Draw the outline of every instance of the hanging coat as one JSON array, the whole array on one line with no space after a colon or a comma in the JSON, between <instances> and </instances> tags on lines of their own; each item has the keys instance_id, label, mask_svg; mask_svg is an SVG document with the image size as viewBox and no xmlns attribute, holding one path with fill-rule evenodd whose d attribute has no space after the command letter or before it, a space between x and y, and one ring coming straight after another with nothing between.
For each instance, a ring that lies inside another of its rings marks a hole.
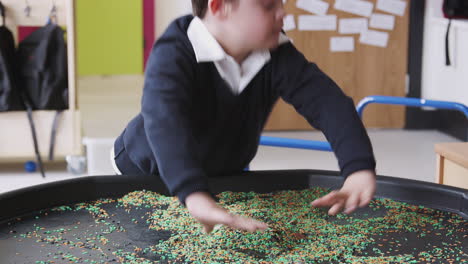
<instances>
[{"instance_id":1,"label":"hanging coat","mask_svg":"<svg viewBox=\"0 0 468 264\"><path fill-rule=\"evenodd\" d=\"M67 58L67 51L64 36L64 31L57 25L53 23L49 23L32 33L18 44L17 56L19 67L19 82L27 111L33 139L35 152L42 176L45 177L44 169L38 147L38 142L32 114L32 110L57 110L56 115L53 122L49 150L49 159L53 161L53 153L55 142L55 136L58 125L59 116L62 111L68 108L68 81Z\"/></svg>"},{"instance_id":2,"label":"hanging coat","mask_svg":"<svg viewBox=\"0 0 468 264\"><path fill-rule=\"evenodd\" d=\"M20 98L20 93L19 88L17 84L17 80L16 75L17 69L14 58L15 56L15 46L13 36L12 34L6 26L0 26L0 112L7 111L24 110L24 107Z\"/></svg>"},{"instance_id":3,"label":"hanging coat","mask_svg":"<svg viewBox=\"0 0 468 264\"><path fill-rule=\"evenodd\" d=\"M20 43L17 51L20 70L19 83L24 92L28 102L30 103L33 110L63 110L68 108L68 82L67 55L66 44L64 38L64 31L57 25L53 23L48 24L32 33Z\"/></svg>"}]
</instances>

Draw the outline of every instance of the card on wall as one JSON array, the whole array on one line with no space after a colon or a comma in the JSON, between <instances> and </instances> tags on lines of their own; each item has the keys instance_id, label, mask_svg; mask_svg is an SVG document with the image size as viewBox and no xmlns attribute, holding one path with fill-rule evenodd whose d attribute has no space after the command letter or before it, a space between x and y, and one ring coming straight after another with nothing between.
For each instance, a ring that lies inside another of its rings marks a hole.
<instances>
[{"instance_id":1,"label":"card on wall","mask_svg":"<svg viewBox=\"0 0 468 264\"><path fill-rule=\"evenodd\" d=\"M366 17L370 17L371 16L374 4L371 2L366 1L362 0L336 0L335 3L334 8L338 10Z\"/></svg>"},{"instance_id":2,"label":"card on wall","mask_svg":"<svg viewBox=\"0 0 468 264\"><path fill-rule=\"evenodd\" d=\"M336 15L319 16L309 15L300 15L298 18L298 29L302 31L332 31L336 30L337 25L337 19Z\"/></svg>"},{"instance_id":3,"label":"card on wall","mask_svg":"<svg viewBox=\"0 0 468 264\"><path fill-rule=\"evenodd\" d=\"M319 15L326 15L329 7L329 3L319 0L297 0L296 5L299 8L307 11L314 14Z\"/></svg>"},{"instance_id":4,"label":"card on wall","mask_svg":"<svg viewBox=\"0 0 468 264\"><path fill-rule=\"evenodd\" d=\"M285 31L287 31L294 30L296 27L294 15L289 15L285 16L283 23L284 24L283 29Z\"/></svg>"},{"instance_id":5,"label":"card on wall","mask_svg":"<svg viewBox=\"0 0 468 264\"><path fill-rule=\"evenodd\" d=\"M368 29L368 19L366 18L343 18L339 20L339 33L342 34L358 34L362 32L363 31Z\"/></svg>"},{"instance_id":6,"label":"card on wall","mask_svg":"<svg viewBox=\"0 0 468 264\"><path fill-rule=\"evenodd\" d=\"M360 43L384 48L387 47L389 36L390 35L386 32L382 32L373 30L367 30L363 32L362 32L360 36Z\"/></svg>"},{"instance_id":7,"label":"card on wall","mask_svg":"<svg viewBox=\"0 0 468 264\"><path fill-rule=\"evenodd\" d=\"M406 6L406 2L401 0L377 0L376 10L377 9L383 11L400 16L403 16L405 12Z\"/></svg>"},{"instance_id":8,"label":"card on wall","mask_svg":"<svg viewBox=\"0 0 468 264\"><path fill-rule=\"evenodd\" d=\"M395 25L395 17L391 15L379 14L375 13L371 15L370 22L370 27L378 29L391 30L393 30Z\"/></svg>"},{"instance_id":9,"label":"card on wall","mask_svg":"<svg viewBox=\"0 0 468 264\"><path fill-rule=\"evenodd\" d=\"M352 37L331 37L330 42L330 51L333 52L353 52L354 50L354 38Z\"/></svg>"}]
</instances>

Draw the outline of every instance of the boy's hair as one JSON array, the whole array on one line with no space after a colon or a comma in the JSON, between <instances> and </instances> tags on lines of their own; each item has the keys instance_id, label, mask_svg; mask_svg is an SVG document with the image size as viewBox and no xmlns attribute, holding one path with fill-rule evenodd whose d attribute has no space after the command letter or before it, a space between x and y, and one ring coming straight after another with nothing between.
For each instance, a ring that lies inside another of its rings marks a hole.
<instances>
[{"instance_id":1,"label":"boy's hair","mask_svg":"<svg viewBox=\"0 0 468 264\"><path fill-rule=\"evenodd\" d=\"M208 4L209 0L192 0L192 5L193 13L194 15L199 17L202 18L204 17L206 13L208 8ZM236 0L223 0L226 2L234 2L238 0Z\"/></svg>"}]
</instances>

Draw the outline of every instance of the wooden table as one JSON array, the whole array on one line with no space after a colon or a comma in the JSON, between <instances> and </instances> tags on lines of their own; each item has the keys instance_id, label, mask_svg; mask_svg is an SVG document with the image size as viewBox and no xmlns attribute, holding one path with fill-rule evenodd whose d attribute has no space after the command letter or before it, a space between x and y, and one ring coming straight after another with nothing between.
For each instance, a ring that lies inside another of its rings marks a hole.
<instances>
[{"instance_id":1,"label":"wooden table","mask_svg":"<svg viewBox=\"0 0 468 264\"><path fill-rule=\"evenodd\" d=\"M468 189L468 142L464 142L460 143L440 143L435 145L435 150L437 154L437 172L436 182L442 184Z\"/></svg>"}]
</instances>

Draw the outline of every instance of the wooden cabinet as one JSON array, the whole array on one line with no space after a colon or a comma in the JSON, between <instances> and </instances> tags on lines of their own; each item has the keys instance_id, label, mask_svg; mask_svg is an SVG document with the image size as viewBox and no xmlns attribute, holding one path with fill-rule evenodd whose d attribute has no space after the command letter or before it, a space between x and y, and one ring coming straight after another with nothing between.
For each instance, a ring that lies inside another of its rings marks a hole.
<instances>
[{"instance_id":1,"label":"wooden cabinet","mask_svg":"<svg viewBox=\"0 0 468 264\"><path fill-rule=\"evenodd\" d=\"M435 150L437 154L437 169L436 173L437 175L436 182L440 184L444 184L457 187L468 189L468 142L461 143L440 143L435 145Z\"/></svg>"}]
</instances>

